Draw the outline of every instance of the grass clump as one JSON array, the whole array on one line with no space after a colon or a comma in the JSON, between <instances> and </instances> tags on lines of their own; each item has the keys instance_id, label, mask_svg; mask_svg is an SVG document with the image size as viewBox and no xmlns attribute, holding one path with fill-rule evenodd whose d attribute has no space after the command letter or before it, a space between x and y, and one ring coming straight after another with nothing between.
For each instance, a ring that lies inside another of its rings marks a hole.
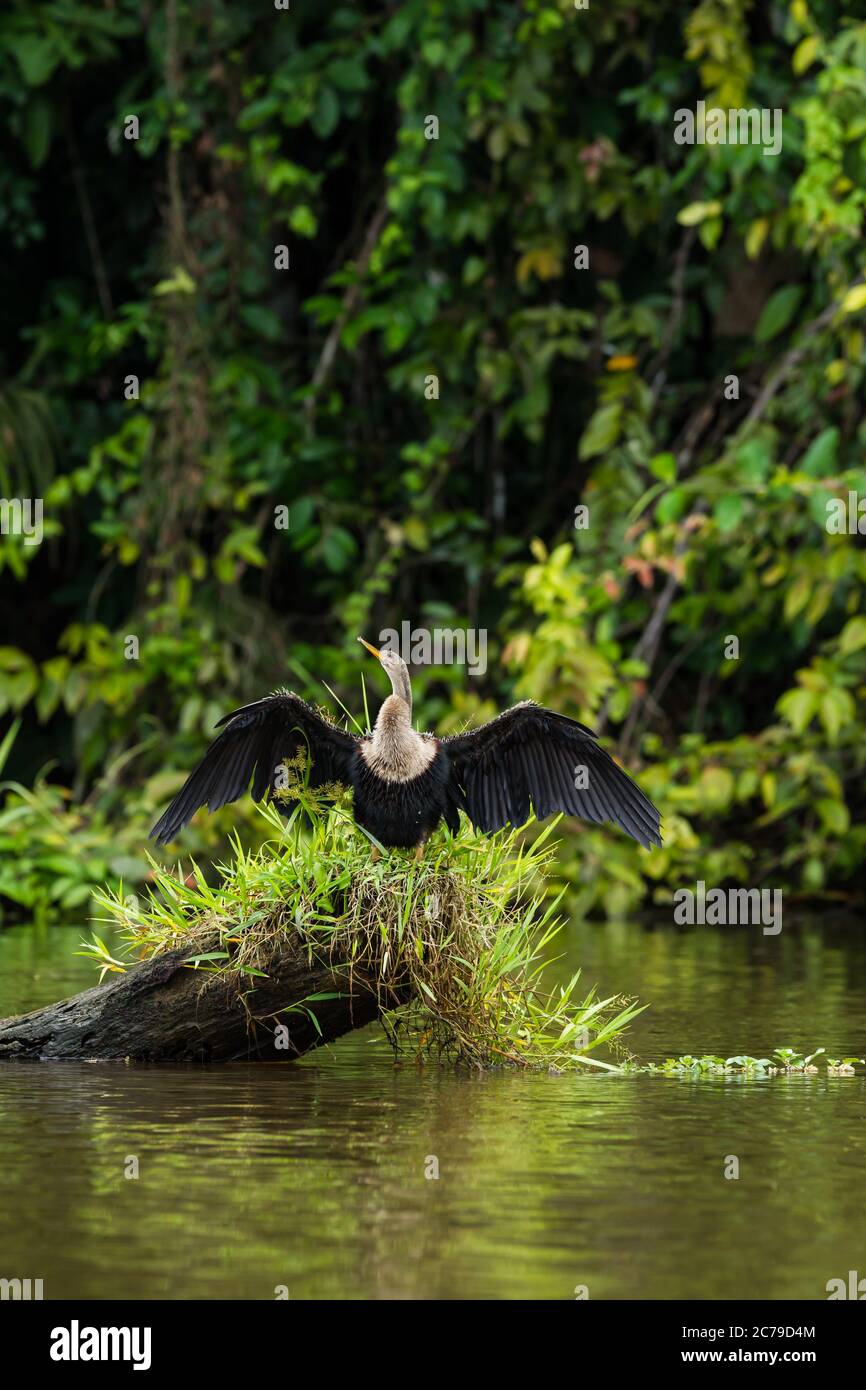
<instances>
[{"instance_id":1,"label":"grass clump","mask_svg":"<svg viewBox=\"0 0 866 1390\"><path fill-rule=\"evenodd\" d=\"M194 862L186 877L154 866L152 886L144 900L105 890L97 897L108 919L119 930L126 959L115 957L98 936L84 947L105 972L124 970L132 958L145 959L165 950L189 947L189 966L222 979L249 980L242 996L255 1019L255 986L287 952L304 952L308 960L336 969L347 994L374 991L387 1037L397 1055L484 1067L507 1064L558 1070L619 1067L592 1055L603 1046L617 1051L619 1038L640 1009L622 996L599 999L594 989L581 998L578 971L565 985L547 985L552 943L562 926L556 918L559 896L551 898L544 888L554 822L529 846L517 831L489 836L476 835L466 823L454 837L444 827L433 836L420 863L405 851L388 851L374 864L369 837L354 824L344 801L328 805L322 795L295 786L296 805L286 822L274 806L261 808L270 832L267 841L253 853L234 841L232 862L218 866L220 881L213 886ZM302 1008L315 1020L315 995L287 1006L287 1013Z\"/></svg>"}]
</instances>

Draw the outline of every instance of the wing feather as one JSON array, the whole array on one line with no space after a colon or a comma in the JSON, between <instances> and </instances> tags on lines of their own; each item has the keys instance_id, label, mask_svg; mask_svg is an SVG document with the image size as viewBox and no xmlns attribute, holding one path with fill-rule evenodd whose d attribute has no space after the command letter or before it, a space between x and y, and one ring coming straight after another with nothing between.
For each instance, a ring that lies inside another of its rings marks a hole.
<instances>
[{"instance_id":1,"label":"wing feather","mask_svg":"<svg viewBox=\"0 0 866 1390\"><path fill-rule=\"evenodd\" d=\"M609 765L602 764L597 770L597 775L607 787L610 799L620 798L621 809L617 817L617 823L636 839L641 839L641 833L647 836L658 833L658 814L652 804L638 786L629 779L611 759Z\"/></svg>"},{"instance_id":2,"label":"wing feather","mask_svg":"<svg viewBox=\"0 0 866 1390\"><path fill-rule=\"evenodd\" d=\"M580 808L578 813L588 820L596 824L604 824L605 818L603 805L596 795L592 784L588 783L587 787L579 789L577 795Z\"/></svg>"},{"instance_id":3,"label":"wing feather","mask_svg":"<svg viewBox=\"0 0 866 1390\"><path fill-rule=\"evenodd\" d=\"M556 766L559 791L564 809L570 814L575 815L580 813L580 808L574 783L574 774L569 762L564 755L564 750L557 747L551 750Z\"/></svg>"},{"instance_id":4,"label":"wing feather","mask_svg":"<svg viewBox=\"0 0 866 1390\"><path fill-rule=\"evenodd\" d=\"M544 767L543 777L539 785L539 792L542 799L543 810L542 815L546 816L558 809L557 803L562 799L556 788L556 772L553 755L553 750L546 741L539 745L537 755Z\"/></svg>"},{"instance_id":5,"label":"wing feather","mask_svg":"<svg viewBox=\"0 0 866 1390\"><path fill-rule=\"evenodd\" d=\"M645 793L599 744L586 726L528 701L518 705L477 729L439 740L449 759L458 803L461 797L474 826L489 833L509 823L520 825L527 819L530 804L539 820L558 810L599 824L611 821L644 846L661 845L660 814ZM576 771L581 765L587 768L587 787L576 786Z\"/></svg>"},{"instance_id":6,"label":"wing feather","mask_svg":"<svg viewBox=\"0 0 866 1390\"><path fill-rule=\"evenodd\" d=\"M310 753L310 783L314 788L331 782L347 784L357 739L322 716L313 707L292 692L279 691L222 717L217 726L224 726L150 834L158 843L169 843L202 805L212 811L238 799L251 784L254 800L273 795L276 769L281 759L293 760L303 746Z\"/></svg>"},{"instance_id":7,"label":"wing feather","mask_svg":"<svg viewBox=\"0 0 866 1390\"><path fill-rule=\"evenodd\" d=\"M514 760L512 792L512 825L522 825L529 819L530 811L529 775L522 746L518 746L517 756Z\"/></svg>"}]
</instances>

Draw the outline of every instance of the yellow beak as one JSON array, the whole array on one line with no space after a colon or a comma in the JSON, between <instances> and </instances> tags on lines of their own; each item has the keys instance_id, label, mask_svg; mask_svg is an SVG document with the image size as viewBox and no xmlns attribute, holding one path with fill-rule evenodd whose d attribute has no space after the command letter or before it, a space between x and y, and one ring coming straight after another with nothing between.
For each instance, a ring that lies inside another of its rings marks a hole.
<instances>
[{"instance_id":1,"label":"yellow beak","mask_svg":"<svg viewBox=\"0 0 866 1390\"><path fill-rule=\"evenodd\" d=\"M380 659L381 655L380 651L367 642L364 638L358 637L358 641L371 653L378 659Z\"/></svg>"}]
</instances>

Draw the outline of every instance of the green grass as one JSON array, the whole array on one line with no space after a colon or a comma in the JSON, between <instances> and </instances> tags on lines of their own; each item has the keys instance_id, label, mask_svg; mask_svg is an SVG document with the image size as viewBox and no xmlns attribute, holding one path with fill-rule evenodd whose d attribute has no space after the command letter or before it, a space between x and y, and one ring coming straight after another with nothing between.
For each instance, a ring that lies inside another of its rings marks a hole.
<instances>
[{"instance_id":1,"label":"green grass","mask_svg":"<svg viewBox=\"0 0 866 1390\"><path fill-rule=\"evenodd\" d=\"M270 831L268 840L253 853L234 840L232 861L218 866L219 882L212 884L197 864L173 874L153 864L153 884L143 899L104 889L96 898L107 920L119 929L123 952L113 956L99 936L83 946L105 973L124 970L133 960L188 946L190 967L219 976L248 977L251 988L287 950L301 950L312 960L339 967L347 992L370 990L378 996L384 1030L397 1055L487 1068L498 1065L555 1069L618 1069L618 1063L595 1056L598 1049L623 1057L620 1038L640 1009L635 1001L616 996L600 999L594 989L582 996L579 971L565 985L548 984L553 943L562 927L556 916L559 900L544 890L555 820L528 846L519 831L478 836L465 824L455 837L443 828L433 836L420 863L405 851L389 851L373 864L371 838L354 824L344 796L331 805L326 794L295 788L300 801L286 821L275 806L260 809ZM315 1017L315 997L291 1004Z\"/></svg>"}]
</instances>

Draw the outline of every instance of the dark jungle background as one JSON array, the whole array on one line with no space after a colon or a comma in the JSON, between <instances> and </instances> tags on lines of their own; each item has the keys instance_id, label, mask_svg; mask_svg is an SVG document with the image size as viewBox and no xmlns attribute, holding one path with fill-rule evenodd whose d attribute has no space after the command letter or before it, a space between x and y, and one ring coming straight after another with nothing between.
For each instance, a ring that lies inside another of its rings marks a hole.
<instances>
[{"instance_id":1,"label":"dark jungle background","mask_svg":"<svg viewBox=\"0 0 866 1390\"><path fill-rule=\"evenodd\" d=\"M862 900L866 753L866 553L861 536L827 531L827 500L865 494L863 217L866 198L866 21L858 7L830 2L605 0L579 12L570 0L430 0L276 8L267 0L7 0L0 16L0 495L44 499L43 543L2 535L0 898L5 916L85 911L93 884L147 878L146 832L228 709L284 683L333 709L324 681L358 714L363 669L378 699L381 679L354 639L400 625L486 628L489 667L479 679L454 666L414 671L419 724L449 731L529 696L596 726L663 810L667 844L649 855L609 829L565 826L561 862L579 908L613 916L697 879L779 887L814 903ZM782 110L783 149L675 144L674 111L707 104ZM182 845L209 860L233 826L259 834L248 802L194 823Z\"/></svg>"}]
</instances>

